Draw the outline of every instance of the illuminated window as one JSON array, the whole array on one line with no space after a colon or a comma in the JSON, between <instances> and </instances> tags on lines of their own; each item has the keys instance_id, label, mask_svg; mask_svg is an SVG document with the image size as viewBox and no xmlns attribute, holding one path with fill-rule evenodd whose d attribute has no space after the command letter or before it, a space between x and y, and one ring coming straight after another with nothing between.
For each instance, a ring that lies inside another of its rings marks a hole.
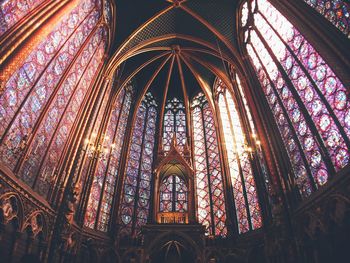
<instances>
[{"instance_id":1,"label":"illuminated window","mask_svg":"<svg viewBox=\"0 0 350 263\"><path fill-rule=\"evenodd\" d=\"M203 93L199 93L192 101L193 142L194 144L194 165L196 176L196 188L198 204L198 221L206 227L206 233L209 235L226 236L227 232L226 223L226 215L224 189L222 172L219 153L218 142L216 133L213 113Z\"/></svg>"},{"instance_id":2,"label":"illuminated window","mask_svg":"<svg viewBox=\"0 0 350 263\"><path fill-rule=\"evenodd\" d=\"M252 145L256 152L257 157L259 166L261 173L264 178L265 187L268 193L270 198L272 193L270 178L265 158L261 147L261 143L257 136L257 132L253 120L251 113L241 81L238 75L233 68L230 69L231 77L234 81L235 79L237 89L236 91L239 95L240 96L244 106L245 113L247 117L249 124L247 128L251 134L251 141Z\"/></svg>"},{"instance_id":3,"label":"illuminated window","mask_svg":"<svg viewBox=\"0 0 350 263\"><path fill-rule=\"evenodd\" d=\"M155 130L156 130L157 105L151 93L147 93L144 98L139 107L136 114L136 119L134 124L126 168L120 211L121 235L138 235L141 227L143 225L147 222L149 212L151 188L153 155Z\"/></svg>"},{"instance_id":4,"label":"illuminated window","mask_svg":"<svg viewBox=\"0 0 350 263\"><path fill-rule=\"evenodd\" d=\"M111 5L109 1L110 0L106 0L103 2L104 6L104 16L106 17L107 23L110 23L111 21L111 15L112 17L111 11L112 13L111 9Z\"/></svg>"},{"instance_id":5,"label":"illuminated window","mask_svg":"<svg viewBox=\"0 0 350 263\"><path fill-rule=\"evenodd\" d=\"M108 148L107 158L101 158L98 163L97 168L91 188L87 209L85 216L84 225L91 228L96 228L101 231L107 231L111 213L113 197L114 197L116 183L118 176L119 161L122 149L127 122L130 109L132 95L130 85L118 95L118 96L110 118L103 144L112 146Z\"/></svg>"},{"instance_id":6,"label":"illuminated window","mask_svg":"<svg viewBox=\"0 0 350 263\"><path fill-rule=\"evenodd\" d=\"M25 102L24 108L32 111L35 116L38 114L56 86L64 71L69 65L74 56L93 29L97 22L99 17L99 12L94 5L90 5L86 6L84 1L81 1L79 5L71 12L63 17L61 20L48 36L32 51L19 68L7 81L5 85L5 90L0 99L0 110L2 114L0 116L0 137L6 140L5 136L5 132L16 113L21 110L20 105ZM30 127L34 125L31 116L24 116L20 115L15 120L25 134L30 131ZM15 143L23 137L16 133L12 135ZM15 130L19 127L13 124ZM31 115L28 113L22 113L26 115ZM11 131L6 132L11 134Z\"/></svg>"},{"instance_id":7,"label":"illuminated window","mask_svg":"<svg viewBox=\"0 0 350 263\"><path fill-rule=\"evenodd\" d=\"M183 148L186 143L186 119L185 108L182 102L181 102L176 98L171 99L173 100L168 101L165 110L164 120L163 135L163 150L166 152L170 150L171 143L175 134L178 147L179 151L183 151Z\"/></svg>"},{"instance_id":8,"label":"illuminated window","mask_svg":"<svg viewBox=\"0 0 350 263\"><path fill-rule=\"evenodd\" d=\"M87 134L89 134L89 137L85 138L83 145L84 148L82 153L83 161L80 168L82 186L82 190L87 185L88 181L91 164L91 160L96 157L95 152L89 153L89 142L91 142L91 145L96 148L98 134L102 125L102 121L106 111L109 98L108 94L111 94L111 91L114 85L108 85L104 91L102 95L95 104L99 105L98 109L92 115L92 121L93 125L87 127ZM90 214L89 207L86 212L84 222L88 227L93 228L93 223L90 223L97 214L94 214L94 209ZM95 195L94 198L89 199L93 202L100 199ZM103 142L104 137L102 134L100 142ZM90 194L91 191L89 189L87 190ZM107 146L107 144L103 144L101 145ZM116 149L117 144L115 144ZM80 201L78 199L77 203ZM81 196L77 197L80 198Z\"/></svg>"},{"instance_id":9,"label":"illuminated window","mask_svg":"<svg viewBox=\"0 0 350 263\"><path fill-rule=\"evenodd\" d=\"M70 130L74 122L85 95L90 93L90 86L102 61L106 46L106 28L95 29L100 15L99 5L88 1L81 1L71 12L64 16L48 36L32 51L19 68L6 82L4 91L0 99L0 134L2 141L0 148L1 155L7 166L13 169L19 169L18 176L42 195L46 196L55 174L55 168L58 163ZM27 155L23 161L23 154ZM25 147L20 147L25 142Z\"/></svg>"},{"instance_id":10,"label":"illuminated window","mask_svg":"<svg viewBox=\"0 0 350 263\"><path fill-rule=\"evenodd\" d=\"M171 175L164 178L160 186L160 212L187 212L187 187L185 181L180 177L176 175Z\"/></svg>"},{"instance_id":11,"label":"illuminated window","mask_svg":"<svg viewBox=\"0 0 350 263\"><path fill-rule=\"evenodd\" d=\"M349 38L350 38L350 21L349 23L350 15L350 6L349 2L340 0L303 0L321 14Z\"/></svg>"},{"instance_id":12,"label":"illuminated window","mask_svg":"<svg viewBox=\"0 0 350 263\"><path fill-rule=\"evenodd\" d=\"M26 15L36 8L39 4L40 4L45 1L43 0L14 0L10 1L1 1L0 8L0 36L2 35L20 20Z\"/></svg>"},{"instance_id":13,"label":"illuminated window","mask_svg":"<svg viewBox=\"0 0 350 263\"><path fill-rule=\"evenodd\" d=\"M256 13L249 11L249 15L253 17L255 27L246 31L246 46L270 107L273 113L289 156L294 173L295 181L299 188L301 195L305 197L327 182L330 177L349 163L350 135L350 104L346 89L342 83L316 50L294 26L277 10L267 0L258 0L258 9Z\"/></svg>"},{"instance_id":14,"label":"illuminated window","mask_svg":"<svg viewBox=\"0 0 350 263\"><path fill-rule=\"evenodd\" d=\"M229 90L226 88L221 80L217 80L215 86L215 90L218 103L221 122L224 138L228 161L229 171L233 190L239 233L242 233L262 227L261 209L259 205L255 181L254 180L251 162L251 148L248 144L236 103Z\"/></svg>"}]
</instances>

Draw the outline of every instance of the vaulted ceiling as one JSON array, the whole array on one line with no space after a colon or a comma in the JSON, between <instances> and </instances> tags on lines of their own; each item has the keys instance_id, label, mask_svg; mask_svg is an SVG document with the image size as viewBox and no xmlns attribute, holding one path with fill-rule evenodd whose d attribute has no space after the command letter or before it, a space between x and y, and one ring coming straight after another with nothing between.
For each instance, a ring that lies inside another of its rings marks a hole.
<instances>
[{"instance_id":1,"label":"vaulted ceiling","mask_svg":"<svg viewBox=\"0 0 350 263\"><path fill-rule=\"evenodd\" d=\"M229 64L240 68L241 62L237 49L236 12L239 0L154 0L150 1L138 0L116 0L116 27L115 38L113 42L113 52L109 64L109 74L114 75L118 67L118 77L122 86L130 80L134 79L141 94L151 90L160 104L163 100L170 97L191 98L201 90L207 93L212 85L216 76L220 76L224 81L228 83L227 70Z\"/></svg>"}]
</instances>

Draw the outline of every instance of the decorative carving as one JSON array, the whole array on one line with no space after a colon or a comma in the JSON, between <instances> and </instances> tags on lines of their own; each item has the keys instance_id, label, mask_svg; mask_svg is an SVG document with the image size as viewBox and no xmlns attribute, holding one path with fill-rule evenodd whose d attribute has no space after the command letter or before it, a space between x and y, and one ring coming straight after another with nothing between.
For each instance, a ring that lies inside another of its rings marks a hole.
<instances>
[{"instance_id":1,"label":"decorative carving","mask_svg":"<svg viewBox=\"0 0 350 263\"><path fill-rule=\"evenodd\" d=\"M330 205L327 210L332 212L329 215L330 219L338 225L341 226L343 225L347 210L348 211L350 211L350 201L346 196L340 195L336 195L329 201Z\"/></svg>"},{"instance_id":2,"label":"decorative carving","mask_svg":"<svg viewBox=\"0 0 350 263\"><path fill-rule=\"evenodd\" d=\"M0 210L1 208L3 212L4 222L5 224L10 221L18 215L18 202L17 198L13 195L6 196L6 194L4 197L0 199Z\"/></svg>"},{"instance_id":3,"label":"decorative carving","mask_svg":"<svg viewBox=\"0 0 350 263\"><path fill-rule=\"evenodd\" d=\"M34 235L36 235L43 230L42 217L39 213L38 215L32 217L31 222L32 230Z\"/></svg>"},{"instance_id":4,"label":"decorative carving","mask_svg":"<svg viewBox=\"0 0 350 263\"><path fill-rule=\"evenodd\" d=\"M44 225L43 222L43 215L39 212L37 211L33 213L32 214L29 218L26 224L25 225L24 229L30 226L33 236L33 237L37 236L40 232L43 232Z\"/></svg>"},{"instance_id":5,"label":"decorative carving","mask_svg":"<svg viewBox=\"0 0 350 263\"><path fill-rule=\"evenodd\" d=\"M74 220L75 208L76 203L79 197L79 195L81 191L81 183L79 182L77 183L72 185L68 192L67 200L66 202L65 217L67 221L67 223L72 224Z\"/></svg>"},{"instance_id":6,"label":"decorative carving","mask_svg":"<svg viewBox=\"0 0 350 263\"><path fill-rule=\"evenodd\" d=\"M77 244L77 233L75 232L71 232L66 239L66 241L64 243L64 251L69 251L73 249Z\"/></svg>"}]
</instances>

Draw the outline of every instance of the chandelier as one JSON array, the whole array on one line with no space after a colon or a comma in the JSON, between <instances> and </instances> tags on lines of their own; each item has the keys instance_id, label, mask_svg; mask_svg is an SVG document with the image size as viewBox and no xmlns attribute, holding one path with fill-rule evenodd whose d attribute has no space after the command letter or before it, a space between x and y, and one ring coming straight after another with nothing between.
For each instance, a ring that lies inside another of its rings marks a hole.
<instances>
[{"instance_id":1,"label":"chandelier","mask_svg":"<svg viewBox=\"0 0 350 263\"><path fill-rule=\"evenodd\" d=\"M104 134L102 134L98 141L96 145L96 140L97 134L93 132L90 137L86 138L84 141L84 147L83 149L86 153L87 157L91 159L95 158L96 159L100 159L104 161L107 160L109 155L116 146L115 143L108 145L110 142L109 137Z\"/></svg>"}]
</instances>

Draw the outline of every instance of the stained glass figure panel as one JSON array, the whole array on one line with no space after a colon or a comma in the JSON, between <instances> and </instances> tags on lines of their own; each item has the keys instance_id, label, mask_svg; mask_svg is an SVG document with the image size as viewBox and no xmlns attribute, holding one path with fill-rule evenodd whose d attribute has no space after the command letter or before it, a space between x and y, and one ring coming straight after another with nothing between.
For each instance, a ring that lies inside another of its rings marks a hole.
<instances>
[{"instance_id":1,"label":"stained glass figure panel","mask_svg":"<svg viewBox=\"0 0 350 263\"><path fill-rule=\"evenodd\" d=\"M90 192L90 195L84 221L84 226L106 232L108 227L114 194L116 181L118 177L119 160L123 144L125 131L131 103L131 89L129 86L122 90L119 94L110 117L105 136L103 138L103 145L108 145L107 157L99 159Z\"/></svg>"},{"instance_id":2,"label":"stained glass figure panel","mask_svg":"<svg viewBox=\"0 0 350 263\"><path fill-rule=\"evenodd\" d=\"M225 147L228 159L228 163L234 198L235 203L239 234L262 227L261 211L258 199L257 191L252 169L251 158L245 132L242 124L240 115L237 109L236 103L230 91L225 86L221 80L217 80L215 88L217 94L220 117L224 135Z\"/></svg>"},{"instance_id":3,"label":"stained glass figure panel","mask_svg":"<svg viewBox=\"0 0 350 263\"><path fill-rule=\"evenodd\" d=\"M171 175L164 178L161 183L160 188L160 212L187 212L188 191L187 186L183 178L177 175Z\"/></svg>"},{"instance_id":4,"label":"stained glass figure panel","mask_svg":"<svg viewBox=\"0 0 350 263\"><path fill-rule=\"evenodd\" d=\"M175 135L178 149L182 152L187 142L186 129L186 119L185 108L182 102L178 98L174 98L168 101L165 108L166 111L164 116L163 129L163 150L166 152L170 150L171 143Z\"/></svg>"},{"instance_id":5,"label":"stained glass figure panel","mask_svg":"<svg viewBox=\"0 0 350 263\"><path fill-rule=\"evenodd\" d=\"M59 160L70 131L73 125L83 99L89 94L89 88L101 63L106 47L106 28L96 28L100 13L100 7L97 1L78 1L74 8L59 20L44 40L25 58L23 63L5 83L5 88L0 98L0 135L2 139L0 150L4 163L12 169L19 165L18 175L22 179L40 194L46 196L51 183L54 179L56 166ZM22 162L22 154L26 154L27 158Z\"/></svg>"},{"instance_id":6,"label":"stained glass figure panel","mask_svg":"<svg viewBox=\"0 0 350 263\"><path fill-rule=\"evenodd\" d=\"M52 178L52 174L57 163L70 129L72 128L75 118L83 98L89 87L89 83L92 81L101 62L104 51L105 42L104 37L104 29L99 29L91 39L73 65L70 70L67 77L58 91L50 105L47 113L40 123L33 145L35 145L28 154L25 162L19 174L28 184L32 184L35 179L34 175L39 173L38 181L41 185L39 193L43 195L47 194L47 185ZM56 156L48 156L48 159L45 159L46 153L49 150L56 153ZM74 105L77 112L71 116L67 114L71 112L70 110ZM37 185L33 185L34 189L38 190ZM41 164L44 166L40 172Z\"/></svg>"},{"instance_id":7,"label":"stained glass figure panel","mask_svg":"<svg viewBox=\"0 0 350 263\"><path fill-rule=\"evenodd\" d=\"M6 82L5 89L0 98L0 137L3 138L5 130L23 102L28 98L27 94L37 95L30 105L35 113L42 105L41 100L47 97L47 93L48 86L53 86L53 82L61 75L63 70L62 66L67 65L68 61L76 52L80 47L82 43L96 23L99 17L99 12L96 8L94 1L81 1L71 12L62 17L59 23L54 27L49 35L32 51L19 68ZM28 134L33 125L30 121L30 115L21 119L21 124ZM34 86L40 79L40 84L36 84L36 92L31 92ZM49 68L51 73L48 73Z\"/></svg>"},{"instance_id":8,"label":"stained glass figure panel","mask_svg":"<svg viewBox=\"0 0 350 263\"><path fill-rule=\"evenodd\" d=\"M342 32L350 39L350 21L349 23L350 15L350 5L348 1L344 0L331 0L333 1L325 0L304 0L304 1L322 15Z\"/></svg>"},{"instance_id":9,"label":"stained glass figure panel","mask_svg":"<svg viewBox=\"0 0 350 263\"><path fill-rule=\"evenodd\" d=\"M197 204L198 210L198 221L205 226L207 235L218 236L226 236L227 232L226 223L226 217L225 198L220 158L213 114L204 94L200 93L192 100L192 115L193 131L194 153L194 163L196 179Z\"/></svg>"},{"instance_id":10,"label":"stained glass figure panel","mask_svg":"<svg viewBox=\"0 0 350 263\"><path fill-rule=\"evenodd\" d=\"M14 25L19 21L26 15L28 14L44 1L45 0L15 0L13 1L1 1L0 6L0 36L1 36Z\"/></svg>"},{"instance_id":11,"label":"stained glass figure panel","mask_svg":"<svg viewBox=\"0 0 350 263\"><path fill-rule=\"evenodd\" d=\"M296 27L291 24L279 11L266 0L258 0L258 9L256 13L249 12L256 26L255 30L248 31L250 35L250 41L247 45L247 50L258 76L272 111L278 125L293 167L295 179L302 196L306 197L329 180L330 175L340 170L349 163L349 152L350 142L348 115L350 102L349 98L345 96L346 88L322 57L299 31ZM333 4L329 1L307 1L314 7L318 6L321 13L327 8L333 9L346 7L342 1ZM340 17L347 12L347 7L339 13Z\"/></svg>"},{"instance_id":12,"label":"stained glass figure panel","mask_svg":"<svg viewBox=\"0 0 350 263\"><path fill-rule=\"evenodd\" d=\"M138 235L142 225L143 225L147 222L149 210L152 173L153 155L157 114L157 105L151 93L147 93L143 99L137 111L135 123L134 123L125 174L124 186L122 196L119 215L119 221L121 225L120 236L130 235Z\"/></svg>"}]
</instances>

